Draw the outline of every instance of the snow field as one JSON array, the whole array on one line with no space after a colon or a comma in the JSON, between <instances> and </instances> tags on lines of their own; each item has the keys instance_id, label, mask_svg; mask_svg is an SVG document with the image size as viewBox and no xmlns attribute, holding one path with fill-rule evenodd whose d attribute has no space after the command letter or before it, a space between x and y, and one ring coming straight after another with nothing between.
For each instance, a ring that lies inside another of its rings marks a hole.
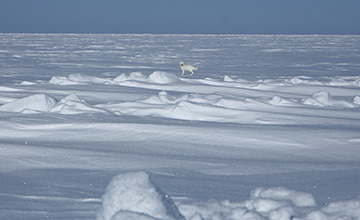
<instances>
[{"instance_id":1,"label":"snow field","mask_svg":"<svg viewBox=\"0 0 360 220\"><path fill-rule=\"evenodd\" d=\"M360 95L359 36L174 35L94 35L0 34L0 219L25 219L29 220L50 219L183 219L192 220L285 219L290 220L359 219L360 144ZM200 67L193 77L188 76L180 77L179 60Z\"/></svg>"}]
</instances>

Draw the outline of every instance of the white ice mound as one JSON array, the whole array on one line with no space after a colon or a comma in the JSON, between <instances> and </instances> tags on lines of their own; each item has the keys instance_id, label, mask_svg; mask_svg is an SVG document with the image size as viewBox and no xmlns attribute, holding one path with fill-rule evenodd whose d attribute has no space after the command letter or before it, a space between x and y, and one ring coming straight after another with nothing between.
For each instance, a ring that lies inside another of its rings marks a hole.
<instances>
[{"instance_id":1,"label":"white ice mound","mask_svg":"<svg viewBox=\"0 0 360 220\"><path fill-rule=\"evenodd\" d=\"M0 111L14 112L29 113L47 112L56 104L56 100L53 98L45 94L35 94L37 95L33 95L20 99L14 101L0 106Z\"/></svg>"},{"instance_id":2,"label":"white ice mound","mask_svg":"<svg viewBox=\"0 0 360 220\"><path fill-rule=\"evenodd\" d=\"M119 76L113 79L114 82L118 82L133 81L138 81L142 82L147 81L147 76L144 75L140 72L133 72L128 75L124 73L123 73Z\"/></svg>"},{"instance_id":3,"label":"white ice mound","mask_svg":"<svg viewBox=\"0 0 360 220\"><path fill-rule=\"evenodd\" d=\"M304 100L304 104L309 105L323 106L327 106L331 105L332 99L332 98L329 92L325 91L320 91L313 94L312 98L307 98L309 99Z\"/></svg>"},{"instance_id":4,"label":"white ice mound","mask_svg":"<svg viewBox=\"0 0 360 220\"><path fill-rule=\"evenodd\" d=\"M49 82L50 84L59 85L77 85L96 84L114 84L111 79L95 77L94 76L90 76L78 73L76 74L71 74L66 77L57 76L53 76L50 80Z\"/></svg>"},{"instance_id":5,"label":"white ice mound","mask_svg":"<svg viewBox=\"0 0 360 220\"><path fill-rule=\"evenodd\" d=\"M174 74L160 71L156 71L149 75L149 79L154 82L161 84L165 84L178 82L180 81L179 77Z\"/></svg>"},{"instance_id":6,"label":"white ice mound","mask_svg":"<svg viewBox=\"0 0 360 220\"><path fill-rule=\"evenodd\" d=\"M81 83L69 80L67 77L58 76L54 76L50 79L49 83L55 85L76 85L81 84Z\"/></svg>"},{"instance_id":7,"label":"white ice mound","mask_svg":"<svg viewBox=\"0 0 360 220\"><path fill-rule=\"evenodd\" d=\"M50 111L51 112L56 112L62 114L74 114L87 113L100 112L104 113L105 111L101 109L99 109L95 107L90 106L86 101L80 98L74 93L71 94L61 99Z\"/></svg>"},{"instance_id":8,"label":"white ice mound","mask_svg":"<svg viewBox=\"0 0 360 220\"><path fill-rule=\"evenodd\" d=\"M50 113L69 114L94 113L98 112L102 113L106 113L106 110L100 109L96 107L91 106L84 100L80 98L74 93L73 93L63 98L58 102L53 98L45 94L38 94L27 97L13 101L4 105L0 106L0 111L15 112L19 112L27 114L52 112Z\"/></svg>"},{"instance_id":9,"label":"white ice mound","mask_svg":"<svg viewBox=\"0 0 360 220\"><path fill-rule=\"evenodd\" d=\"M224 82L235 82L235 80L230 77L226 75L224 77Z\"/></svg>"},{"instance_id":10,"label":"white ice mound","mask_svg":"<svg viewBox=\"0 0 360 220\"><path fill-rule=\"evenodd\" d=\"M271 104L277 106L293 106L297 104L295 102L291 100L285 99L279 96L275 96L268 102Z\"/></svg>"},{"instance_id":11,"label":"white ice mound","mask_svg":"<svg viewBox=\"0 0 360 220\"><path fill-rule=\"evenodd\" d=\"M256 190L252 191L251 196L253 200L256 199L264 199L280 201L289 201L294 205L298 207L315 206L316 206L316 203L312 195L307 193L295 191L284 188L279 187L276 187L272 188L257 188Z\"/></svg>"},{"instance_id":12,"label":"white ice mound","mask_svg":"<svg viewBox=\"0 0 360 220\"><path fill-rule=\"evenodd\" d=\"M171 198L158 188L150 179L149 175L144 172L131 172L124 174L120 174L114 177L108 186L105 194L103 197L103 204L101 209L97 216L97 220L115 220L119 219L134 220L152 220L156 219L167 220L186 220L180 213Z\"/></svg>"},{"instance_id":13,"label":"white ice mound","mask_svg":"<svg viewBox=\"0 0 360 220\"><path fill-rule=\"evenodd\" d=\"M226 220L325 220L360 219L360 198L355 200L331 203L327 206L320 208L316 205L314 198L311 194L287 189L282 187L273 187L271 188L257 188L251 192L251 197L245 202L234 203L226 200L221 202L214 200L207 202L197 202L193 203L179 204L179 208L187 219L192 220L213 220L217 219Z\"/></svg>"},{"instance_id":14,"label":"white ice mound","mask_svg":"<svg viewBox=\"0 0 360 220\"><path fill-rule=\"evenodd\" d=\"M288 83L295 85L301 84L305 84L320 85L321 83L317 81L312 79L311 77L303 76L297 76L292 78L290 79L291 80L287 79L283 82Z\"/></svg>"},{"instance_id":15,"label":"white ice mound","mask_svg":"<svg viewBox=\"0 0 360 220\"><path fill-rule=\"evenodd\" d=\"M315 201L312 195L302 192L293 191L285 188L278 187L274 188L259 188L252 191L251 196L251 200L246 201L246 208L250 211L260 214L272 220L293 219L293 216L296 215L296 209L303 207L315 207L316 205Z\"/></svg>"},{"instance_id":16,"label":"white ice mound","mask_svg":"<svg viewBox=\"0 0 360 220\"><path fill-rule=\"evenodd\" d=\"M330 106L342 108L351 108L355 106L351 103L344 101L339 101L333 100L333 99L328 91L318 91L320 92L315 92L312 96L312 98L308 98L303 100L303 104L307 105L320 106Z\"/></svg>"},{"instance_id":17,"label":"white ice mound","mask_svg":"<svg viewBox=\"0 0 360 220\"><path fill-rule=\"evenodd\" d=\"M167 84L181 81L179 77L178 77L174 74L160 71L156 71L154 72L148 76L144 75L140 72L133 72L128 75L124 73L117 77L113 79L113 82L118 83L129 81L147 82L152 83L163 84Z\"/></svg>"},{"instance_id":18,"label":"white ice mound","mask_svg":"<svg viewBox=\"0 0 360 220\"><path fill-rule=\"evenodd\" d=\"M354 96L354 103L358 105L360 105L360 96L356 96L355 98Z\"/></svg>"},{"instance_id":19,"label":"white ice mound","mask_svg":"<svg viewBox=\"0 0 360 220\"><path fill-rule=\"evenodd\" d=\"M231 77L227 75L225 75L224 78L224 80L222 81L227 82L236 83L234 82L239 83L243 83L241 84L246 83L251 83L247 80L239 78L235 79L234 79Z\"/></svg>"}]
</instances>

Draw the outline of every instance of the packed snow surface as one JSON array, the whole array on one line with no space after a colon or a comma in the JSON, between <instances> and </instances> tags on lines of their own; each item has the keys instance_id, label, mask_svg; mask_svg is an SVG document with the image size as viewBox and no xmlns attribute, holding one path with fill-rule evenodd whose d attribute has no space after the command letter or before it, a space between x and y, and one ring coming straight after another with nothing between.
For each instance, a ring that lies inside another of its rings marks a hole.
<instances>
[{"instance_id":1,"label":"packed snow surface","mask_svg":"<svg viewBox=\"0 0 360 220\"><path fill-rule=\"evenodd\" d=\"M295 220L360 219L360 36L214 35L101 35L69 34L0 34L0 219L85 219L112 220L121 219L152 220L225 220L246 219ZM194 76L181 76L180 61L200 67Z\"/></svg>"}]
</instances>

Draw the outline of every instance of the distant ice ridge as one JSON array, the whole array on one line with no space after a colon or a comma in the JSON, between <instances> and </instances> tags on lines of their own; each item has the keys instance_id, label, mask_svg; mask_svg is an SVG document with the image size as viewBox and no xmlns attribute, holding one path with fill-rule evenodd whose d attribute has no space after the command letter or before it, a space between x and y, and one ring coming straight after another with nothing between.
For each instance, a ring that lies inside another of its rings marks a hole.
<instances>
[{"instance_id":1,"label":"distant ice ridge","mask_svg":"<svg viewBox=\"0 0 360 220\"><path fill-rule=\"evenodd\" d=\"M257 86L262 84L267 85L276 85L280 86L289 85L318 85L331 86L335 87L339 86L360 87L360 77L352 77L348 76L342 77L324 77L322 81L315 79L312 77L302 76L298 76L282 80L275 80L263 79L252 82L244 79L231 77L227 75L224 76L223 81L218 81L210 78L200 79L194 79L182 78L174 74L161 71L155 71L148 76L143 74L142 72L133 72L129 74L123 73L114 78L103 78L85 75L79 73L75 74L71 74L66 77L58 76L53 76L48 83L56 85L72 85L95 84L109 84L132 85L125 82L141 82L163 84L176 83L180 82L185 83L192 83L209 84L214 83L217 85L229 86L233 87L242 86ZM23 84L34 84L31 82L26 82Z\"/></svg>"},{"instance_id":2,"label":"distant ice ridge","mask_svg":"<svg viewBox=\"0 0 360 220\"><path fill-rule=\"evenodd\" d=\"M180 201L176 206L171 198L154 184L147 173L141 172L131 172L115 176L108 186L105 194L103 197L103 205L97 216L97 220L181 220L185 219L192 220L325 220L356 219L360 219L360 197L358 200L332 203L325 207L321 208L317 207L313 196L307 193L294 191L284 188L258 188L252 191L250 199L246 201L238 203L234 203L227 201L218 202L214 200L207 202L187 202L183 204Z\"/></svg>"},{"instance_id":3,"label":"distant ice ridge","mask_svg":"<svg viewBox=\"0 0 360 220\"><path fill-rule=\"evenodd\" d=\"M156 71L148 76L138 72L133 72L129 74L122 74L114 78L102 78L80 74L72 74L67 77L52 77L49 83L62 86L71 85L108 85L150 89L155 91L159 91L157 95L152 94L145 94L142 98L121 100L110 100L92 106L73 92L59 101L46 94L37 94L15 100L11 97L0 97L4 104L0 107L0 111L30 113L39 113L78 114L85 113L110 113L122 116L129 115L133 116L158 117L185 120L258 124L303 124L314 123L314 117L344 118L359 120L360 116L355 110L360 107L358 84L359 79L355 77L337 77L320 82L304 76L295 77L291 79L265 80L260 80L252 82L227 76L222 79L210 79L182 78L174 74L160 71ZM345 109L355 109L345 115L340 112ZM328 111L334 109L338 111Z\"/></svg>"},{"instance_id":4,"label":"distant ice ridge","mask_svg":"<svg viewBox=\"0 0 360 220\"><path fill-rule=\"evenodd\" d=\"M56 85L72 85L95 84L120 84L129 81L134 81L164 84L168 83L181 82L180 78L174 74L164 72L160 71L156 71L148 76L144 75L140 72L133 72L128 75L124 73L113 79L109 78L101 78L92 76L88 76L80 73L76 74L70 74L69 76L65 77L53 76L48 83Z\"/></svg>"}]
</instances>

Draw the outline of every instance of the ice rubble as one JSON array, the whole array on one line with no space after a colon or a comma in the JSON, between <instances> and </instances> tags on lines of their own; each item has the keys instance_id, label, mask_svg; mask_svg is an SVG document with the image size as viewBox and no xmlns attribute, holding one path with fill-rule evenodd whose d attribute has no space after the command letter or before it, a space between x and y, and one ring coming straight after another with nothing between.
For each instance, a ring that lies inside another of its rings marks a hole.
<instances>
[{"instance_id":1,"label":"ice rubble","mask_svg":"<svg viewBox=\"0 0 360 220\"><path fill-rule=\"evenodd\" d=\"M312 96L312 98L308 98L303 100L303 104L307 105L322 106L330 106L347 108L351 108L355 107L355 105L351 103L344 101L339 101L333 100L333 99L328 91L321 91L314 93ZM356 104L356 101L353 102Z\"/></svg>"},{"instance_id":2,"label":"ice rubble","mask_svg":"<svg viewBox=\"0 0 360 220\"><path fill-rule=\"evenodd\" d=\"M71 74L67 77L53 76L48 83L56 85L75 85L92 84L90 83L97 84L119 84L128 81L134 81L154 83L165 84L169 83L180 82L180 78L173 74L165 72L160 71L156 71L148 76L145 75L140 72L133 72L128 75L124 73L118 76L113 79L109 78L101 78L92 76L88 76L80 73L76 74Z\"/></svg>"},{"instance_id":3,"label":"ice rubble","mask_svg":"<svg viewBox=\"0 0 360 220\"><path fill-rule=\"evenodd\" d=\"M143 172L131 172L115 176L108 186L105 194L103 197L103 204L97 216L97 220L118 220L122 219L133 220L180 220L184 219L193 220L288 220L324 220L347 219L360 219L360 198L354 201L338 202L332 203L325 207L321 208L317 207L313 196L307 193L294 191L284 188L258 188L252 191L250 199L239 203L233 203L229 201L189 202L179 202L176 206L171 198L152 182L149 175Z\"/></svg>"},{"instance_id":4,"label":"ice rubble","mask_svg":"<svg viewBox=\"0 0 360 220\"><path fill-rule=\"evenodd\" d=\"M227 75L224 76L223 81L219 81L211 78L199 79L190 79L183 78L171 73L160 71L155 71L148 76L140 72L132 72L128 74L123 73L113 79L109 78L103 78L85 75L79 73L75 74L71 74L66 77L58 76L53 76L48 83L56 85L69 85L98 84L107 84L130 85L124 82L142 82L159 84L180 83L189 83L212 84L227 86L231 85L234 87L247 85L251 87L257 86L261 84L282 86L287 85L309 85L316 86L318 85L334 87L342 86L349 87L360 87L360 77L342 77L344 78L336 77L332 78L328 77L324 81L320 81L311 77L303 76L298 76L282 80L260 80L253 82L239 78L234 78Z\"/></svg>"},{"instance_id":5,"label":"ice rubble","mask_svg":"<svg viewBox=\"0 0 360 220\"><path fill-rule=\"evenodd\" d=\"M10 102L0 106L0 111L31 113L49 112L63 114L94 113L112 113L118 115L147 116L186 120L196 120L200 121L269 124L280 124L307 123L312 121L311 117L326 114L319 109L315 111L306 109L315 107L344 109L349 108L357 108L360 104L358 93L353 88L350 92L354 94L353 102L332 97L329 91L320 89L329 88L332 93L337 92L342 94L341 88L331 89L334 79L324 87L325 82L311 81L311 78L302 76L282 81L270 80L251 82L240 79L234 79L228 76L224 77L223 81L208 78L204 79L186 79L167 72L156 71L147 76L139 72L133 72L128 75L124 73L113 79L109 78L102 78L80 74L72 74L67 77L52 77L48 83L58 85L86 85L90 84L109 85L116 85L161 90L157 95L148 95L139 99L127 101L111 101L94 105L89 104L75 94L71 94L58 102L53 98L45 94L37 94ZM343 84L347 82L346 86L356 87L357 78L345 79L341 80ZM275 85L279 93L272 91ZM294 117L294 113L299 117L296 121ZM176 91L176 96L170 93Z\"/></svg>"}]
</instances>

